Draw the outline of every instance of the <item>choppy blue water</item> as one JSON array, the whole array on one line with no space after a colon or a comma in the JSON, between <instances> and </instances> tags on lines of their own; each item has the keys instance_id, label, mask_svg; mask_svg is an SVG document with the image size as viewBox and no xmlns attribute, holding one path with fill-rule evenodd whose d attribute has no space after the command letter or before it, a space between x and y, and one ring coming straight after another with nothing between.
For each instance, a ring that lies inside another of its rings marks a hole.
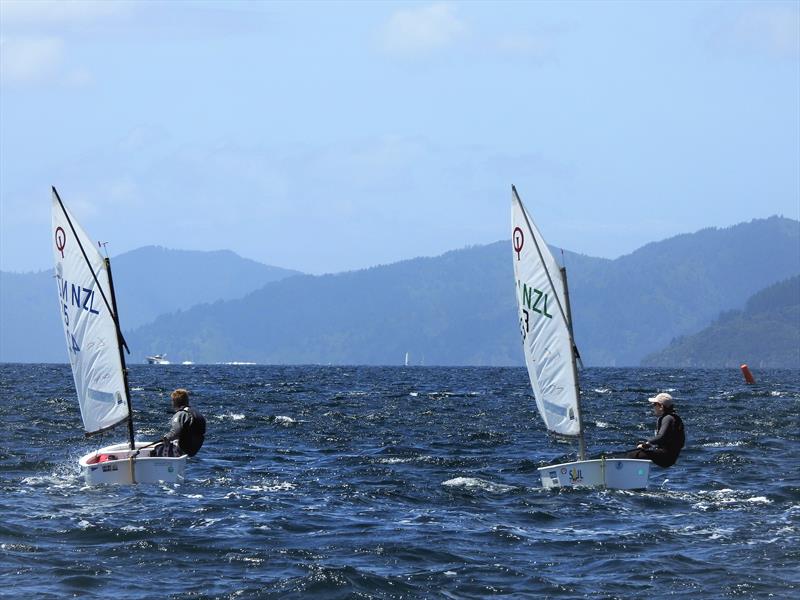
<instances>
[{"instance_id":1,"label":"choppy blue water","mask_svg":"<svg viewBox=\"0 0 800 600\"><path fill-rule=\"evenodd\" d=\"M67 365L0 365L0 596L40 598L288 598L314 595L327 598L483 598L489 596L568 598L637 598L687 594L694 598L785 598L798 594L800 554L800 377L793 371L754 372L759 384L746 387L738 371L588 369L582 373L589 451L621 449L649 435L654 420L645 398L658 390L671 390L687 425L689 442L677 466L665 471L654 467L649 491L541 490L535 468L571 453L571 446L548 439L536 414L524 369L213 366L135 366L130 369L138 439L153 439L167 430L169 391L181 385L193 391L193 403L208 417L209 437L201 453L189 462L184 484L86 488L77 471L77 458L100 445L125 440L124 428L99 440L83 438L70 372Z\"/></svg>"}]
</instances>

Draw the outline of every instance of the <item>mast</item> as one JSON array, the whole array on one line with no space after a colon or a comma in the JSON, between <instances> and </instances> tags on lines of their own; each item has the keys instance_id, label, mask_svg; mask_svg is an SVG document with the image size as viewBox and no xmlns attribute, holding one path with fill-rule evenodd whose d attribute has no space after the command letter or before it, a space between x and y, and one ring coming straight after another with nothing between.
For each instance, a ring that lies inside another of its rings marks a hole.
<instances>
[{"instance_id":1,"label":"mast","mask_svg":"<svg viewBox=\"0 0 800 600\"><path fill-rule=\"evenodd\" d=\"M130 396L128 373L123 350L123 345L127 348L121 332L118 317L110 260L107 256L105 259L105 265L108 275L112 309L113 309L112 316L115 324L117 337L117 343L122 370L128 413L128 432L130 449L135 451L135 446L133 420L133 414Z\"/></svg>"},{"instance_id":2,"label":"mast","mask_svg":"<svg viewBox=\"0 0 800 600\"><path fill-rule=\"evenodd\" d=\"M577 362L579 355L574 339L569 296L566 268L562 266L560 270L562 277L567 323L572 351L571 360L575 383L575 391L578 411L579 429L579 460L585 460L586 450L583 422L583 415L580 396L580 390L577 366Z\"/></svg>"}]
</instances>

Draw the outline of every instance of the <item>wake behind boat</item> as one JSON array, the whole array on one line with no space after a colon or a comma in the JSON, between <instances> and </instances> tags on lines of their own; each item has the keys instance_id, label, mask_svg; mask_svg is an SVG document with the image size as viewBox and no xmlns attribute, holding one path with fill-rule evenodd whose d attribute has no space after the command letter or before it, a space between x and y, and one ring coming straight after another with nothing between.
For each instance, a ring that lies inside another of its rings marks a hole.
<instances>
[{"instance_id":1,"label":"wake behind boat","mask_svg":"<svg viewBox=\"0 0 800 600\"><path fill-rule=\"evenodd\" d=\"M538 229L524 207L514 186L512 186L512 233L513 257L520 328L528 374L539 412L548 431L557 436L578 441L578 461L538 468L543 487L601 486L614 489L642 489L647 487L651 462L647 460L618 458L586 460L586 452L580 398L578 371L579 354L574 341L567 283L566 270L559 267Z\"/></svg>"},{"instance_id":2,"label":"wake behind boat","mask_svg":"<svg viewBox=\"0 0 800 600\"><path fill-rule=\"evenodd\" d=\"M52 191L52 229L59 308L82 419L87 436L103 432L127 422L129 442L104 447L80 458L79 465L88 484L170 482L183 479L187 456L173 457L150 457L153 444L135 442L132 410L123 348L127 348L120 329L109 259L102 257L85 232L66 208L53 186Z\"/></svg>"}]
</instances>

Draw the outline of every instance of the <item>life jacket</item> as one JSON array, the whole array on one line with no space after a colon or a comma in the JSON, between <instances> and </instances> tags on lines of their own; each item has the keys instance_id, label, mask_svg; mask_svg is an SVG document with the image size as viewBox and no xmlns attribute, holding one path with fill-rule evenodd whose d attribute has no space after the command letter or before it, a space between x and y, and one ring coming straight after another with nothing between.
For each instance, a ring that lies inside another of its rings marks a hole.
<instances>
[{"instance_id":1,"label":"life jacket","mask_svg":"<svg viewBox=\"0 0 800 600\"><path fill-rule=\"evenodd\" d=\"M206 431L206 421L202 414L190 406L181 407L181 410L187 413L190 418L188 422L182 429L178 440L178 444L181 450L185 452L190 456L195 456L202 446L204 442L204 438Z\"/></svg>"},{"instance_id":2,"label":"life jacket","mask_svg":"<svg viewBox=\"0 0 800 600\"><path fill-rule=\"evenodd\" d=\"M678 447L679 450L683 448L686 440L684 424L681 418L678 414L673 412L672 415L675 418L676 424Z\"/></svg>"},{"instance_id":3,"label":"life jacket","mask_svg":"<svg viewBox=\"0 0 800 600\"><path fill-rule=\"evenodd\" d=\"M685 430L683 422L680 416L673 411L671 411L659 417L656 432L660 430L662 421L665 417L670 416L674 418L674 425L671 429L669 438L665 440L667 447L666 449L673 452L677 455L681 451L685 444Z\"/></svg>"},{"instance_id":4,"label":"life jacket","mask_svg":"<svg viewBox=\"0 0 800 600\"><path fill-rule=\"evenodd\" d=\"M87 464L95 464L110 461L117 460L116 456L112 454L100 454L93 457L87 461Z\"/></svg>"}]
</instances>

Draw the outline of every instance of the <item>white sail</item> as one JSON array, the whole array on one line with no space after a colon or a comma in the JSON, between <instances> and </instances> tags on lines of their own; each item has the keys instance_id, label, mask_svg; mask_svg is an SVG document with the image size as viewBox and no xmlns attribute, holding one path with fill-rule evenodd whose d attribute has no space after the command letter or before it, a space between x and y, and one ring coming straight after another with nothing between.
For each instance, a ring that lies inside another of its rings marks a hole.
<instances>
[{"instance_id":1,"label":"white sail","mask_svg":"<svg viewBox=\"0 0 800 600\"><path fill-rule=\"evenodd\" d=\"M528 373L538 409L548 430L561 435L578 436L582 433L576 376L570 329L566 312L565 286L558 265L533 221L525 210L516 192L512 188L512 235L513 257L519 318Z\"/></svg>"},{"instance_id":2,"label":"white sail","mask_svg":"<svg viewBox=\"0 0 800 600\"><path fill-rule=\"evenodd\" d=\"M112 300L108 274L104 260L82 228L62 204L53 189L51 242L54 249L56 283L60 317L62 321L83 423L88 434L112 427L128 418L129 413L116 325L110 309Z\"/></svg>"}]
</instances>

